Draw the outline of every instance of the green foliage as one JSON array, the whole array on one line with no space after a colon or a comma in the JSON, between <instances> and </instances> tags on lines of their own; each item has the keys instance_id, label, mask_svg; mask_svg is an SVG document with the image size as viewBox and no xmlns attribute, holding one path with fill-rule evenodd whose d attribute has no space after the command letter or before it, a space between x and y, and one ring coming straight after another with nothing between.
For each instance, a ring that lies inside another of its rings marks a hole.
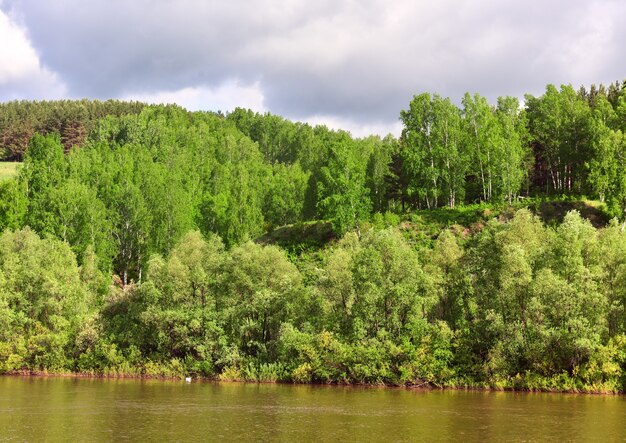
<instances>
[{"instance_id":1,"label":"green foliage","mask_svg":"<svg viewBox=\"0 0 626 443\"><path fill-rule=\"evenodd\" d=\"M400 112L404 127L401 139L403 145L402 156L403 173L407 182L407 192L419 207L425 206L429 209L444 205L453 208L467 198L472 200L495 201L507 200L510 205L519 194L523 183L528 174L529 153L525 114L520 108L517 99L509 97L499 97L497 109L493 110L485 98L477 94L473 97L466 93L463 99L463 109L459 110L448 98L443 99L437 95L422 94L414 97L409 110Z\"/></svg>"},{"instance_id":2,"label":"green foliage","mask_svg":"<svg viewBox=\"0 0 626 443\"><path fill-rule=\"evenodd\" d=\"M510 204L518 196L527 177L529 158L531 154L528 144L529 135L527 132L525 112L520 109L519 101L513 97L499 97L495 115L498 122L498 132L495 143L498 154L496 167L498 178L495 192L498 196L507 200Z\"/></svg>"},{"instance_id":3,"label":"green foliage","mask_svg":"<svg viewBox=\"0 0 626 443\"><path fill-rule=\"evenodd\" d=\"M591 136L591 111L588 104L577 94L571 86L561 86L560 90L552 85L548 85L543 96L536 98L530 95L525 96L528 113L530 134L538 147L536 154L542 158L546 174L541 180L544 184L546 191L561 192L584 192L586 170L584 165L589 159L591 151L585 148L589 143Z\"/></svg>"},{"instance_id":4,"label":"green foliage","mask_svg":"<svg viewBox=\"0 0 626 443\"><path fill-rule=\"evenodd\" d=\"M25 187L24 183L14 180L0 181L0 227L3 229L17 229L23 225L28 206L28 200L26 196Z\"/></svg>"},{"instance_id":5,"label":"green foliage","mask_svg":"<svg viewBox=\"0 0 626 443\"><path fill-rule=\"evenodd\" d=\"M302 215L306 190L310 175L304 172L298 163L287 166L279 163L272 166L272 175L270 183L266 190L265 201L263 207L263 211L266 222L273 227L281 226L287 224L292 224L302 219Z\"/></svg>"},{"instance_id":6,"label":"green foliage","mask_svg":"<svg viewBox=\"0 0 626 443\"><path fill-rule=\"evenodd\" d=\"M368 189L374 212L386 212L394 203L389 199L390 189L389 177L390 171L389 165L392 161L393 157L399 149L397 142L390 134L382 140L377 137L370 137L364 140L364 143L371 144L371 148L367 149L371 154L367 164L366 177L366 185Z\"/></svg>"},{"instance_id":7,"label":"green foliage","mask_svg":"<svg viewBox=\"0 0 626 443\"><path fill-rule=\"evenodd\" d=\"M403 152L403 162L409 181L409 194L413 194L418 202L424 201L428 209L438 207L444 200L451 209L459 202L463 202L468 157L465 148L461 142L461 114L448 98L444 99L435 94L431 99L430 94L422 94L414 97L409 110L401 112L401 118L405 126L402 137L405 148Z\"/></svg>"},{"instance_id":8,"label":"green foliage","mask_svg":"<svg viewBox=\"0 0 626 443\"><path fill-rule=\"evenodd\" d=\"M275 356L275 345L281 323L293 318L294 304L301 292L301 277L295 266L289 262L283 252L273 246L260 246L253 243L246 243L233 250L224 267L222 299L219 303L224 315L226 332L234 343L246 354L259 357L264 360Z\"/></svg>"},{"instance_id":9,"label":"green foliage","mask_svg":"<svg viewBox=\"0 0 626 443\"><path fill-rule=\"evenodd\" d=\"M615 122L619 120L617 114L605 99L599 101L598 105L594 111L594 116L591 130L593 135L591 145L594 154L588 163L589 169L589 183L602 201L606 201L610 212L616 216L622 216L626 207L626 176L624 164L626 151L626 140L621 129L611 129L616 126Z\"/></svg>"},{"instance_id":10,"label":"green foliage","mask_svg":"<svg viewBox=\"0 0 626 443\"><path fill-rule=\"evenodd\" d=\"M321 168L321 180L317 183L318 195L318 209L323 218L330 220L336 233L341 235L352 229L359 231L359 223L369 215L371 204L365 178L365 167L355 146L346 134L339 140L333 143L330 147L328 165Z\"/></svg>"},{"instance_id":11,"label":"green foliage","mask_svg":"<svg viewBox=\"0 0 626 443\"><path fill-rule=\"evenodd\" d=\"M73 341L94 302L94 296L83 284L75 257L67 244L54 240L42 240L29 229L18 231L5 231L0 238L0 323L2 327L0 334L0 373L23 369L60 371L72 369Z\"/></svg>"},{"instance_id":12,"label":"green foliage","mask_svg":"<svg viewBox=\"0 0 626 443\"><path fill-rule=\"evenodd\" d=\"M238 109L230 115L186 111L176 106L120 107L98 114L84 101L41 125L18 113L38 107L27 102L4 107L12 113L0 123L6 150L25 159L17 177L0 182L0 367L0 371L78 371L91 374L181 377L191 373L199 376L256 381L393 384L616 392L626 389L626 238L618 217L606 226L604 203L582 200L574 194L585 191L605 202L607 212L622 218L625 205L623 171L624 102L622 93L577 93L565 86L528 99L523 110L515 98L500 98L495 108L479 95L465 95L462 109L436 95L417 95L401 116L405 126L402 137L354 139L349 134ZM539 191L560 196L521 199ZM428 209L405 214L406 204Z\"/></svg>"},{"instance_id":13,"label":"green foliage","mask_svg":"<svg viewBox=\"0 0 626 443\"><path fill-rule=\"evenodd\" d=\"M35 134L43 135L53 133L57 133L66 153L74 146L82 146L89 132L98 121L106 116L117 116L139 113L145 105L137 102L125 102L110 100L103 102L96 100L58 100L56 101L14 101L0 104L0 151L5 159L18 160L22 158Z\"/></svg>"}]
</instances>

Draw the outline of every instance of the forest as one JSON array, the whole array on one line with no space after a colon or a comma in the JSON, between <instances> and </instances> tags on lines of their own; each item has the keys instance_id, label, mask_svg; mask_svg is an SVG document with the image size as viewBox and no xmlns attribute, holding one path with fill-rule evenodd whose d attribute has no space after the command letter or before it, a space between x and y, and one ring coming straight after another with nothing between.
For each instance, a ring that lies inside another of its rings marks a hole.
<instances>
[{"instance_id":1,"label":"forest","mask_svg":"<svg viewBox=\"0 0 626 443\"><path fill-rule=\"evenodd\" d=\"M226 380L398 385L617 393L626 391L626 81L587 89L548 85L541 96L501 97L493 104L479 94L465 94L458 103L430 92L414 96L399 116L404 128L400 136L354 138L348 133L237 108L232 113L190 112L178 106L106 101L9 102L0 105L0 153L5 161L20 161L15 177L0 181L0 373L78 373L99 376L192 376Z\"/></svg>"}]
</instances>

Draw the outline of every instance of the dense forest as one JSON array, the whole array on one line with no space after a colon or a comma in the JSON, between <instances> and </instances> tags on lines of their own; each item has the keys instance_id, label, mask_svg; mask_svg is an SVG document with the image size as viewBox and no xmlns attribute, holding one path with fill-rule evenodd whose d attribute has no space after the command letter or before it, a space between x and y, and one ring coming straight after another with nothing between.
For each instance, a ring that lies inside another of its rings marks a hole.
<instances>
[{"instance_id":1,"label":"dense forest","mask_svg":"<svg viewBox=\"0 0 626 443\"><path fill-rule=\"evenodd\" d=\"M137 102L126 102L110 100L104 102L85 100L78 101L68 100L43 102L15 101L0 104L0 133L2 154L5 160L18 161L22 159L32 137L36 134L57 133L67 153L73 146L81 146L86 142L88 134L98 120L108 116L119 116L139 113L145 105Z\"/></svg>"},{"instance_id":2,"label":"dense forest","mask_svg":"<svg viewBox=\"0 0 626 443\"><path fill-rule=\"evenodd\" d=\"M425 93L414 97L399 116L404 126L401 136L354 138L348 133L240 109L228 114L188 111L176 106L157 106L109 101L12 102L0 105L0 136L5 160L22 160L17 176L0 184L0 372L77 372L102 375L186 375L262 381L369 383L615 392L626 390L626 233L622 233L626 201L626 82L591 89L548 86L540 97L500 97L494 105L478 94L465 94L458 107L451 99ZM554 218L546 217L545 206L582 209Z\"/></svg>"}]
</instances>

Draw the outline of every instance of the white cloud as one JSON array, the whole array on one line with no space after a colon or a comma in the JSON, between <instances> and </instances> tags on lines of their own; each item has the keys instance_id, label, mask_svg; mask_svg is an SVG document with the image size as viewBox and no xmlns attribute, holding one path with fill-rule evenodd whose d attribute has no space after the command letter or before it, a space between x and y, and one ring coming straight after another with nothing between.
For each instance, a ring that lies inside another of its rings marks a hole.
<instances>
[{"instance_id":1,"label":"white cloud","mask_svg":"<svg viewBox=\"0 0 626 443\"><path fill-rule=\"evenodd\" d=\"M173 91L163 91L139 93L125 93L122 98L128 100L135 100L148 103L161 104L177 104L189 110L207 110L228 112L233 110L237 107L251 109L256 112L265 112L264 98L258 84L243 85L235 81L229 81L215 88L205 86L193 87L188 87Z\"/></svg>"},{"instance_id":2,"label":"white cloud","mask_svg":"<svg viewBox=\"0 0 626 443\"><path fill-rule=\"evenodd\" d=\"M262 113L268 111L265 106L263 94L258 83L246 86L234 81L229 81L216 88L200 87L191 87L173 91L162 91L151 93L130 93L122 96L122 100L134 100L147 103L158 104L177 104L191 111L202 110L229 112L239 107ZM354 137L364 137L374 134L383 137L390 133L398 137L402 129L400 121L394 123L378 122L363 124L351 119L327 115L315 115L301 120L312 125L324 125L331 129L349 131Z\"/></svg>"},{"instance_id":3,"label":"white cloud","mask_svg":"<svg viewBox=\"0 0 626 443\"><path fill-rule=\"evenodd\" d=\"M479 92L493 102L500 95L542 94L547 83L588 84L622 79L626 72L626 58L622 55L626 32L626 3L622 0L479 0L398 0L391 2L384 0L236 0L222 1L190 0L171 1L137 0L65 0L61 2L33 0L4 0L0 8L18 15L28 29L17 27L22 40L26 34L33 44L11 56L20 61L16 66L3 65L0 75L24 78L23 70L36 73L50 84L60 83L44 66L59 74L73 96L96 98L133 98L159 102L176 102L191 109L228 109L238 106L266 110L295 120L324 121L329 126L343 124L357 136L369 129L377 133L397 132L399 111L407 107L414 93L436 92L458 103L464 92ZM0 84L0 98L7 99L6 87Z\"/></svg>"},{"instance_id":4,"label":"white cloud","mask_svg":"<svg viewBox=\"0 0 626 443\"><path fill-rule=\"evenodd\" d=\"M67 90L54 73L42 66L36 53L26 35L25 30L12 21L9 16L0 10L0 61L0 100L31 98L41 99L48 98L62 98L67 94Z\"/></svg>"},{"instance_id":5,"label":"white cloud","mask_svg":"<svg viewBox=\"0 0 626 443\"><path fill-rule=\"evenodd\" d=\"M366 137L370 135L377 135L382 138L389 134L399 137L402 130L402 125L399 120L394 123L384 122L372 122L364 124L353 119L338 117L330 115L315 115L304 119L303 122L313 125L324 125L331 129L348 131L352 136L357 138Z\"/></svg>"}]
</instances>

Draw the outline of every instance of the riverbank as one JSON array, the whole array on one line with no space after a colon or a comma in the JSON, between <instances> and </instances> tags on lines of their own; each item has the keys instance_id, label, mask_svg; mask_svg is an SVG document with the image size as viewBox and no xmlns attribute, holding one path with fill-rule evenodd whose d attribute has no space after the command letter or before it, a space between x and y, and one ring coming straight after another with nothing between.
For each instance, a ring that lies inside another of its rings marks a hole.
<instances>
[{"instance_id":1,"label":"riverbank","mask_svg":"<svg viewBox=\"0 0 626 443\"><path fill-rule=\"evenodd\" d=\"M4 233L0 242L0 271L3 291L0 300L0 372L47 368L49 372L78 372L93 376L172 377L200 376L225 380L303 383L481 388L522 391L623 393L626 382L626 330L622 293L626 285L626 239L617 223L598 230L576 212L567 213L565 222L555 228L547 227L527 210L519 210L507 218L490 220L473 233L455 227L440 233L431 246L412 244L398 228L363 229L360 237L352 232L328 248L295 257L276 247L249 242L227 249L216 237L206 238L196 231L184 236L167 257L153 256L141 283L124 283L121 277L99 274L95 256L87 254L81 266L68 244L39 236L29 229Z\"/></svg>"},{"instance_id":2,"label":"riverbank","mask_svg":"<svg viewBox=\"0 0 626 443\"><path fill-rule=\"evenodd\" d=\"M427 382L418 382L411 384L398 385L379 383L317 382L301 383L283 380L254 380L243 378L228 378L220 376L211 377L190 375L174 375L130 373L65 372L35 371L14 371L0 374L0 377L45 378L65 378L113 380L117 379L134 380L185 381L216 383L275 384L279 385L324 386L394 389L437 391L451 390L458 391L493 392L512 392L570 394L601 395L625 395L626 393L622 390L584 386L580 388L561 388L554 386L550 386L542 388L530 388L504 384L492 385L485 383L451 384L443 384ZM549 379L543 380L547 384Z\"/></svg>"}]
</instances>

